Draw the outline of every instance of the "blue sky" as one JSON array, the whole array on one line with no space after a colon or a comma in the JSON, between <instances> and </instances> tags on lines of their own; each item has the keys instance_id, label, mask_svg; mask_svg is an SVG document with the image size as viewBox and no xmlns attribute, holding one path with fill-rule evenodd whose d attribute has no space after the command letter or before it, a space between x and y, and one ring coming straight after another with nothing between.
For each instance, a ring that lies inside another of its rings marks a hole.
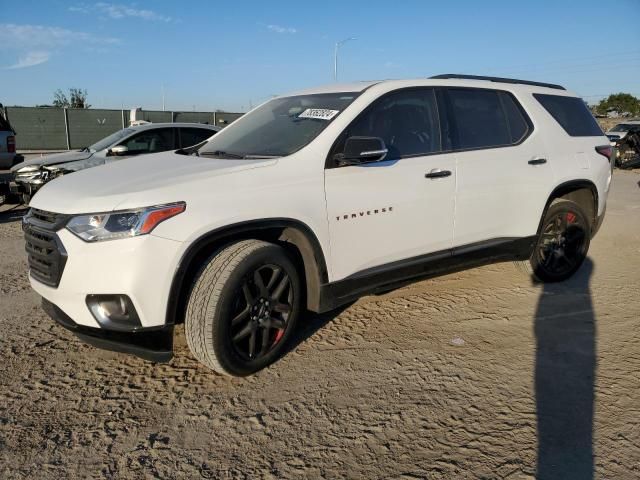
<instances>
[{"instance_id":1,"label":"blue sky","mask_svg":"<svg viewBox=\"0 0 640 480\"><path fill-rule=\"evenodd\" d=\"M356 37L341 48L339 78L344 81L390 78L422 77L440 73L464 73L511 76L563 84L592 103L607 94L623 91L640 96L640 0L513 1L346 1L242 1L148 1L124 2L2 0L0 23L0 101L6 105L51 104L54 89L87 88L92 106L112 108L141 106L146 109L160 109L164 84L167 110L243 110L275 94L333 81L333 44L340 39Z\"/></svg>"}]
</instances>

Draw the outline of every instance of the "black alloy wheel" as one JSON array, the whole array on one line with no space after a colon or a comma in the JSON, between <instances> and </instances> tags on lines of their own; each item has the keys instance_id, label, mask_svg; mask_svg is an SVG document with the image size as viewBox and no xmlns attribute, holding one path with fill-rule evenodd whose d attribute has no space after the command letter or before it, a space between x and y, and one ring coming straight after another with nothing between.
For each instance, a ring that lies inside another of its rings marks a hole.
<instances>
[{"instance_id":1,"label":"black alloy wheel","mask_svg":"<svg viewBox=\"0 0 640 480\"><path fill-rule=\"evenodd\" d=\"M533 253L531 261L535 276L540 280L548 282L561 281L567 279L579 268L586 257L590 241L590 223L579 205L570 201L564 200L552 205L549 209L543 221L537 244Z\"/></svg>"},{"instance_id":2,"label":"black alloy wheel","mask_svg":"<svg viewBox=\"0 0 640 480\"><path fill-rule=\"evenodd\" d=\"M238 292L231 325L230 334L236 352L243 358L247 360L252 360L268 354L282 339L286 328L289 317L293 309L294 294L290 278L284 269L276 265L271 264L258 267L246 278Z\"/></svg>"}]
</instances>

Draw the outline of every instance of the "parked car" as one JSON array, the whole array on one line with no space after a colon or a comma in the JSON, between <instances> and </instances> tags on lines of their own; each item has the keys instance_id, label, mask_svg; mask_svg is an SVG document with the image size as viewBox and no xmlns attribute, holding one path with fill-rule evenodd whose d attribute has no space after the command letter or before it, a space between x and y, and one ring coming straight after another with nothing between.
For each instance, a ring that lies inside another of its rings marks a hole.
<instances>
[{"instance_id":1,"label":"parked car","mask_svg":"<svg viewBox=\"0 0 640 480\"><path fill-rule=\"evenodd\" d=\"M0 113L0 170L7 169L24 160L23 157L16 152L16 135L15 131L7 119Z\"/></svg>"},{"instance_id":2,"label":"parked car","mask_svg":"<svg viewBox=\"0 0 640 480\"><path fill-rule=\"evenodd\" d=\"M630 120L616 125L605 133L609 139L613 147L616 143L625 138L625 137L629 132L630 130L640 128L640 120L636 121L632 121Z\"/></svg>"},{"instance_id":3,"label":"parked car","mask_svg":"<svg viewBox=\"0 0 640 480\"><path fill-rule=\"evenodd\" d=\"M622 169L630 169L640 167L640 122L629 126L630 128L625 132L625 136L615 142L615 166Z\"/></svg>"},{"instance_id":4,"label":"parked car","mask_svg":"<svg viewBox=\"0 0 640 480\"><path fill-rule=\"evenodd\" d=\"M426 79L336 84L276 98L251 111L192 152L166 152L88 170L56 180L41 190L24 222L31 285L43 297L44 308L55 320L92 344L163 362L171 357L174 325L184 323L188 348L201 363L223 374L241 376L255 372L278 358L305 310L327 312L366 294L387 291L419 279L492 262L524 260L538 280L554 283L569 278L580 266L603 219L612 175L612 147L582 100L558 85L484 77L447 75Z\"/></svg>"},{"instance_id":5,"label":"parked car","mask_svg":"<svg viewBox=\"0 0 640 480\"><path fill-rule=\"evenodd\" d=\"M59 176L122 159L143 154L155 153L189 147L202 142L216 133L221 128L213 125L186 123L146 123L122 129L110 135L90 146L77 150L49 155L22 162L11 169L15 176L10 186L12 193L21 196L23 203L28 204L35 193L46 183Z\"/></svg>"}]
</instances>

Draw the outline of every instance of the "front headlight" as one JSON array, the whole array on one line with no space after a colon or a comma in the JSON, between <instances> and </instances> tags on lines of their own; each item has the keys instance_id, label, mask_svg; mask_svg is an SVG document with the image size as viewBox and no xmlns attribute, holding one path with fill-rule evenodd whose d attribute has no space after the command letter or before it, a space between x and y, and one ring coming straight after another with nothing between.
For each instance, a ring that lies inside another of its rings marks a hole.
<instances>
[{"instance_id":1,"label":"front headlight","mask_svg":"<svg viewBox=\"0 0 640 480\"><path fill-rule=\"evenodd\" d=\"M157 225L166 220L183 212L187 205L183 202L154 206L140 209L83 215L74 217L67 223L66 228L84 241L89 242L103 241L136 236L150 233Z\"/></svg>"},{"instance_id":2,"label":"front headlight","mask_svg":"<svg viewBox=\"0 0 640 480\"><path fill-rule=\"evenodd\" d=\"M32 173L41 169L41 165L37 164L32 164L34 165L30 165L23 167L16 171L16 173L24 173L24 174L28 173Z\"/></svg>"},{"instance_id":3,"label":"front headlight","mask_svg":"<svg viewBox=\"0 0 640 480\"><path fill-rule=\"evenodd\" d=\"M15 171L15 179L22 181L29 181L38 180L42 178L42 171L40 165L30 165Z\"/></svg>"}]
</instances>

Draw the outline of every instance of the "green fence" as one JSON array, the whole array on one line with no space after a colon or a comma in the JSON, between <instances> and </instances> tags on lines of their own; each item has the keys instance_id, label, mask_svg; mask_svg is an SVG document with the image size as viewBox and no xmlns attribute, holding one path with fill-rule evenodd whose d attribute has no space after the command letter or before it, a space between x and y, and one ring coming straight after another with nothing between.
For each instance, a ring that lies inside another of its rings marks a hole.
<instances>
[{"instance_id":1,"label":"green fence","mask_svg":"<svg viewBox=\"0 0 640 480\"><path fill-rule=\"evenodd\" d=\"M5 115L16 132L16 141L18 150L61 150L81 148L92 144L112 133L129 125L129 110L44 108L38 107L5 107ZM147 121L156 123L167 122L182 122L214 124L223 127L231 123L241 116L241 113L214 112L184 112L142 111L142 118Z\"/></svg>"}]
</instances>

